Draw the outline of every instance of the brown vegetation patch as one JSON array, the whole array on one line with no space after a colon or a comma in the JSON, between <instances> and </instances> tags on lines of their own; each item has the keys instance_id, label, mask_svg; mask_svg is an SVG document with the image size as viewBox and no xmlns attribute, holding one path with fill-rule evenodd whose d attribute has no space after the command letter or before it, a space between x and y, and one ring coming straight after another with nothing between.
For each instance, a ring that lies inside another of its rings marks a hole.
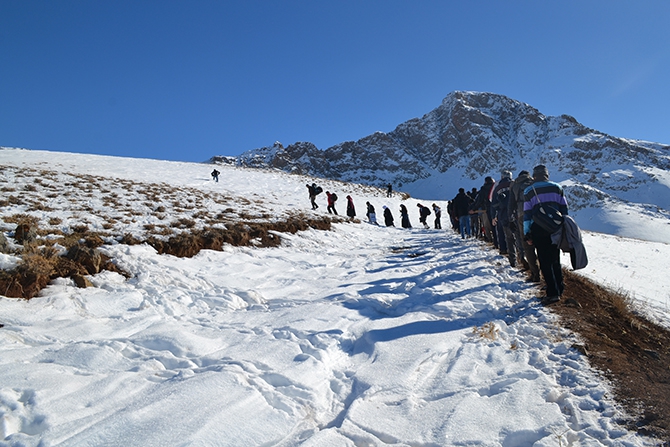
<instances>
[{"instance_id":1,"label":"brown vegetation patch","mask_svg":"<svg viewBox=\"0 0 670 447\"><path fill-rule=\"evenodd\" d=\"M129 235L124 236L122 242L130 245L145 242L152 246L161 254L169 254L179 257L192 257L196 255L203 249L222 250L224 244L238 246L275 247L280 245L281 239L276 233L294 233L312 228L319 230L331 230L331 224L337 220L328 217L312 218L302 215L290 217L284 221L270 222L239 222L231 224L226 228L209 228L197 231L186 231L171 237L166 241L153 236L149 237L146 241L141 241Z\"/></svg>"},{"instance_id":2,"label":"brown vegetation patch","mask_svg":"<svg viewBox=\"0 0 670 447\"><path fill-rule=\"evenodd\" d=\"M610 380L617 400L634 419L626 422L629 428L661 440L665 446L670 445L670 331L635 313L630 306L631 300L625 293L608 290L574 273L565 271L564 276L566 286L563 300L549 307L560 317L563 326L575 332L582 338L584 346L574 346L587 356L591 364Z\"/></svg>"},{"instance_id":3,"label":"brown vegetation patch","mask_svg":"<svg viewBox=\"0 0 670 447\"><path fill-rule=\"evenodd\" d=\"M99 233L91 232L85 224L73 227L74 232L56 239L38 242L33 240L24 242L21 265L11 271L0 271L0 294L9 297L29 299L35 297L52 280L59 277L72 278L79 287L85 287L91 285L83 275L94 275L103 270L110 270L128 277L112 260L96 249L105 243ZM128 234L121 238L120 243L131 245L146 243L155 248L159 254L169 254L180 257L193 257L203 249L222 250L224 245L266 247L275 247L281 244L281 237L275 233L294 233L312 228L322 230L330 230L332 223L342 221L325 216L315 218L302 215L294 215L282 221L272 222L236 222L225 228L210 228L202 230L187 230L172 236L165 240L153 235L144 240ZM67 248L67 255L59 256L53 246L55 242Z\"/></svg>"}]
</instances>

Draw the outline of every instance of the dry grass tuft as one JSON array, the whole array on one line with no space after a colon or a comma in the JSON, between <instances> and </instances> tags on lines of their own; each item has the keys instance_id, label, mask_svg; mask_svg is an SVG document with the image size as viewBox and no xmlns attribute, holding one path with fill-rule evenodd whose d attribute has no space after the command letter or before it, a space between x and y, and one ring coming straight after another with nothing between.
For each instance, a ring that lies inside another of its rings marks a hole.
<instances>
[{"instance_id":1,"label":"dry grass tuft","mask_svg":"<svg viewBox=\"0 0 670 447\"><path fill-rule=\"evenodd\" d=\"M477 336L480 338L489 340L493 341L497 340L500 332L496 325L492 322L486 322L483 326L479 327L477 326L473 327L473 335Z\"/></svg>"}]
</instances>

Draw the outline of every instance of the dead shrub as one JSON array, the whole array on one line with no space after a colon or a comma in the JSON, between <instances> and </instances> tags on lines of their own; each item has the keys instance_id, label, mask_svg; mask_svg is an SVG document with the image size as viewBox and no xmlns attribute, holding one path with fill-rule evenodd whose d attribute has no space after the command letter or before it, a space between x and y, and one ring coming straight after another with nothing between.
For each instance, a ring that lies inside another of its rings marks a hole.
<instances>
[{"instance_id":1,"label":"dead shrub","mask_svg":"<svg viewBox=\"0 0 670 447\"><path fill-rule=\"evenodd\" d=\"M72 232L75 233L84 234L82 233L87 233L89 230L88 226L84 224L79 224L77 225L73 225L71 228Z\"/></svg>"},{"instance_id":2,"label":"dead shrub","mask_svg":"<svg viewBox=\"0 0 670 447\"><path fill-rule=\"evenodd\" d=\"M488 322L480 327L476 326L473 329L473 334L481 338L493 341L497 340L500 331L497 327L493 322Z\"/></svg>"},{"instance_id":3,"label":"dead shrub","mask_svg":"<svg viewBox=\"0 0 670 447\"><path fill-rule=\"evenodd\" d=\"M25 223L36 227L39 221L37 217L27 214L22 213L18 213L10 216L3 216L3 220L8 223L20 224Z\"/></svg>"},{"instance_id":4,"label":"dead shrub","mask_svg":"<svg viewBox=\"0 0 670 447\"><path fill-rule=\"evenodd\" d=\"M188 218L182 217L172 222L171 225L172 227L181 229L185 229L194 227L196 225L196 221Z\"/></svg>"}]
</instances>

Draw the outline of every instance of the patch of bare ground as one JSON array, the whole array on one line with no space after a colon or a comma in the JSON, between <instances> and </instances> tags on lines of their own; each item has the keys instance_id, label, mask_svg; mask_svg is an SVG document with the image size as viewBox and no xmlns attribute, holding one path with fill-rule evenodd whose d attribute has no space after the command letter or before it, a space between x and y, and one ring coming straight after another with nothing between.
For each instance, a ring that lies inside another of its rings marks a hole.
<instances>
[{"instance_id":1,"label":"patch of bare ground","mask_svg":"<svg viewBox=\"0 0 670 447\"><path fill-rule=\"evenodd\" d=\"M564 271L565 289L562 300L548 307L559 316L562 325L579 335L584 344L574 347L586 355L591 365L602 373L611 382L616 399L633 419L623 422L638 433L656 438L662 446L670 446L670 331L650 321L632 310L630 297L623 292L609 290L573 272Z\"/></svg>"},{"instance_id":2,"label":"patch of bare ground","mask_svg":"<svg viewBox=\"0 0 670 447\"><path fill-rule=\"evenodd\" d=\"M33 230L28 240L16 239L24 245L21 255L22 260L18 267L10 271L0 270L0 293L8 297L29 299L35 297L51 280L61 277L72 278L79 287L86 287L91 285L85 275L93 275L105 270L114 271L128 277L112 260L96 249L105 243L103 239L85 226L80 227L72 234L53 240L44 245L45 241L38 241L37 231L32 226L33 222L19 224L17 228L27 227ZM341 218L325 216L312 217L302 214L296 214L283 220L271 222L237 222L224 228L208 228L200 230L189 230L173 235L166 240L153 236L143 239L128 235L122 237L120 242L129 245L147 243L153 247L161 254L169 254L180 257L193 257L203 249L222 250L225 244L236 246L275 247L281 244L280 233L294 233L312 228L320 230L330 230L333 222L342 222ZM64 255L60 255L54 247L56 241L68 250Z\"/></svg>"}]
</instances>

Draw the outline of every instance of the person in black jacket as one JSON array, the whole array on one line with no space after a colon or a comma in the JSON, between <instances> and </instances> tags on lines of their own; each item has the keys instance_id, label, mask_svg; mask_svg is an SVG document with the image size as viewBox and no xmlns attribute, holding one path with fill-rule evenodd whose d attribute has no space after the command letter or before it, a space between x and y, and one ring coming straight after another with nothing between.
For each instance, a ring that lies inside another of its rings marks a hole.
<instances>
[{"instance_id":1,"label":"person in black jacket","mask_svg":"<svg viewBox=\"0 0 670 447\"><path fill-rule=\"evenodd\" d=\"M462 239L468 238L472 236L470 214L470 207L472 203L472 199L465 192L464 188L459 188L459 192L452 201L454 212L458 219L460 231Z\"/></svg>"},{"instance_id":2,"label":"person in black jacket","mask_svg":"<svg viewBox=\"0 0 670 447\"><path fill-rule=\"evenodd\" d=\"M368 201L367 203L366 201L367 210L366 214L368 218L368 221L370 224L379 225L376 219L376 214L374 206Z\"/></svg>"},{"instance_id":3,"label":"person in black jacket","mask_svg":"<svg viewBox=\"0 0 670 447\"><path fill-rule=\"evenodd\" d=\"M385 205L383 206L384 212L383 212L385 223L385 224L388 228L390 226L394 226L394 218L390 209Z\"/></svg>"},{"instance_id":4,"label":"person in black jacket","mask_svg":"<svg viewBox=\"0 0 670 447\"><path fill-rule=\"evenodd\" d=\"M522 170L511 185L508 208L510 225L516 232L516 243L519 248L518 253L518 260L523 268L529 271L528 281L538 283L540 282L540 271L534 246L528 244L524 237L523 221L524 207L524 190L533 183L533 179L528 171Z\"/></svg>"},{"instance_id":5,"label":"person in black jacket","mask_svg":"<svg viewBox=\"0 0 670 447\"><path fill-rule=\"evenodd\" d=\"M401 219L401 224L402 228L412 228L409 217L408 211L405 205L401 203L400 207Z\"/></svg>"},{"instance_id":6,"label":"person in black jacket","mask_svg":"<svg viewBox=\"0 0 670 447\"><path fill-rule=\"evenodd\" d=\"M511 266L515 268L517 261L515 232L512 231L509 224L509 213L508 209L509 203L509 196L511 193L512 175L511 171L506 170L501 173L501 179L495 187L493 191L491 203L492 213L492 223L497 229L500 252L501 256L507 254Z\"/></svg>"},{"instance_id":7,"label":"person in black jacket","mask_svg":"<svg viewBox=\"0 0 670 447\"><path fill-rule=\"evenodd\" d=\"M477 213L484 228L484 236L485 240L494 244L495 248L498 248L498 242L495 236L493 227L490 218L490 205L491 203L489 197L495 185L495 181L491 176L486 176L484 185L480 188L472 208L473 212Z\"/></svg>"},{"instance_id":8,"label":"person in black jacket","mask_svg":"<svg viewBox=\"0 0 670 447\"><path fill-rule=\"evenodd\" d=\"M419 214L420 216L419 220L424 226L424 228L429 228L429 226L427 223L427 218L431 213L429 208L424 206L420 203L416 205L419 209Z\"/></svg>"}]
</instances>

